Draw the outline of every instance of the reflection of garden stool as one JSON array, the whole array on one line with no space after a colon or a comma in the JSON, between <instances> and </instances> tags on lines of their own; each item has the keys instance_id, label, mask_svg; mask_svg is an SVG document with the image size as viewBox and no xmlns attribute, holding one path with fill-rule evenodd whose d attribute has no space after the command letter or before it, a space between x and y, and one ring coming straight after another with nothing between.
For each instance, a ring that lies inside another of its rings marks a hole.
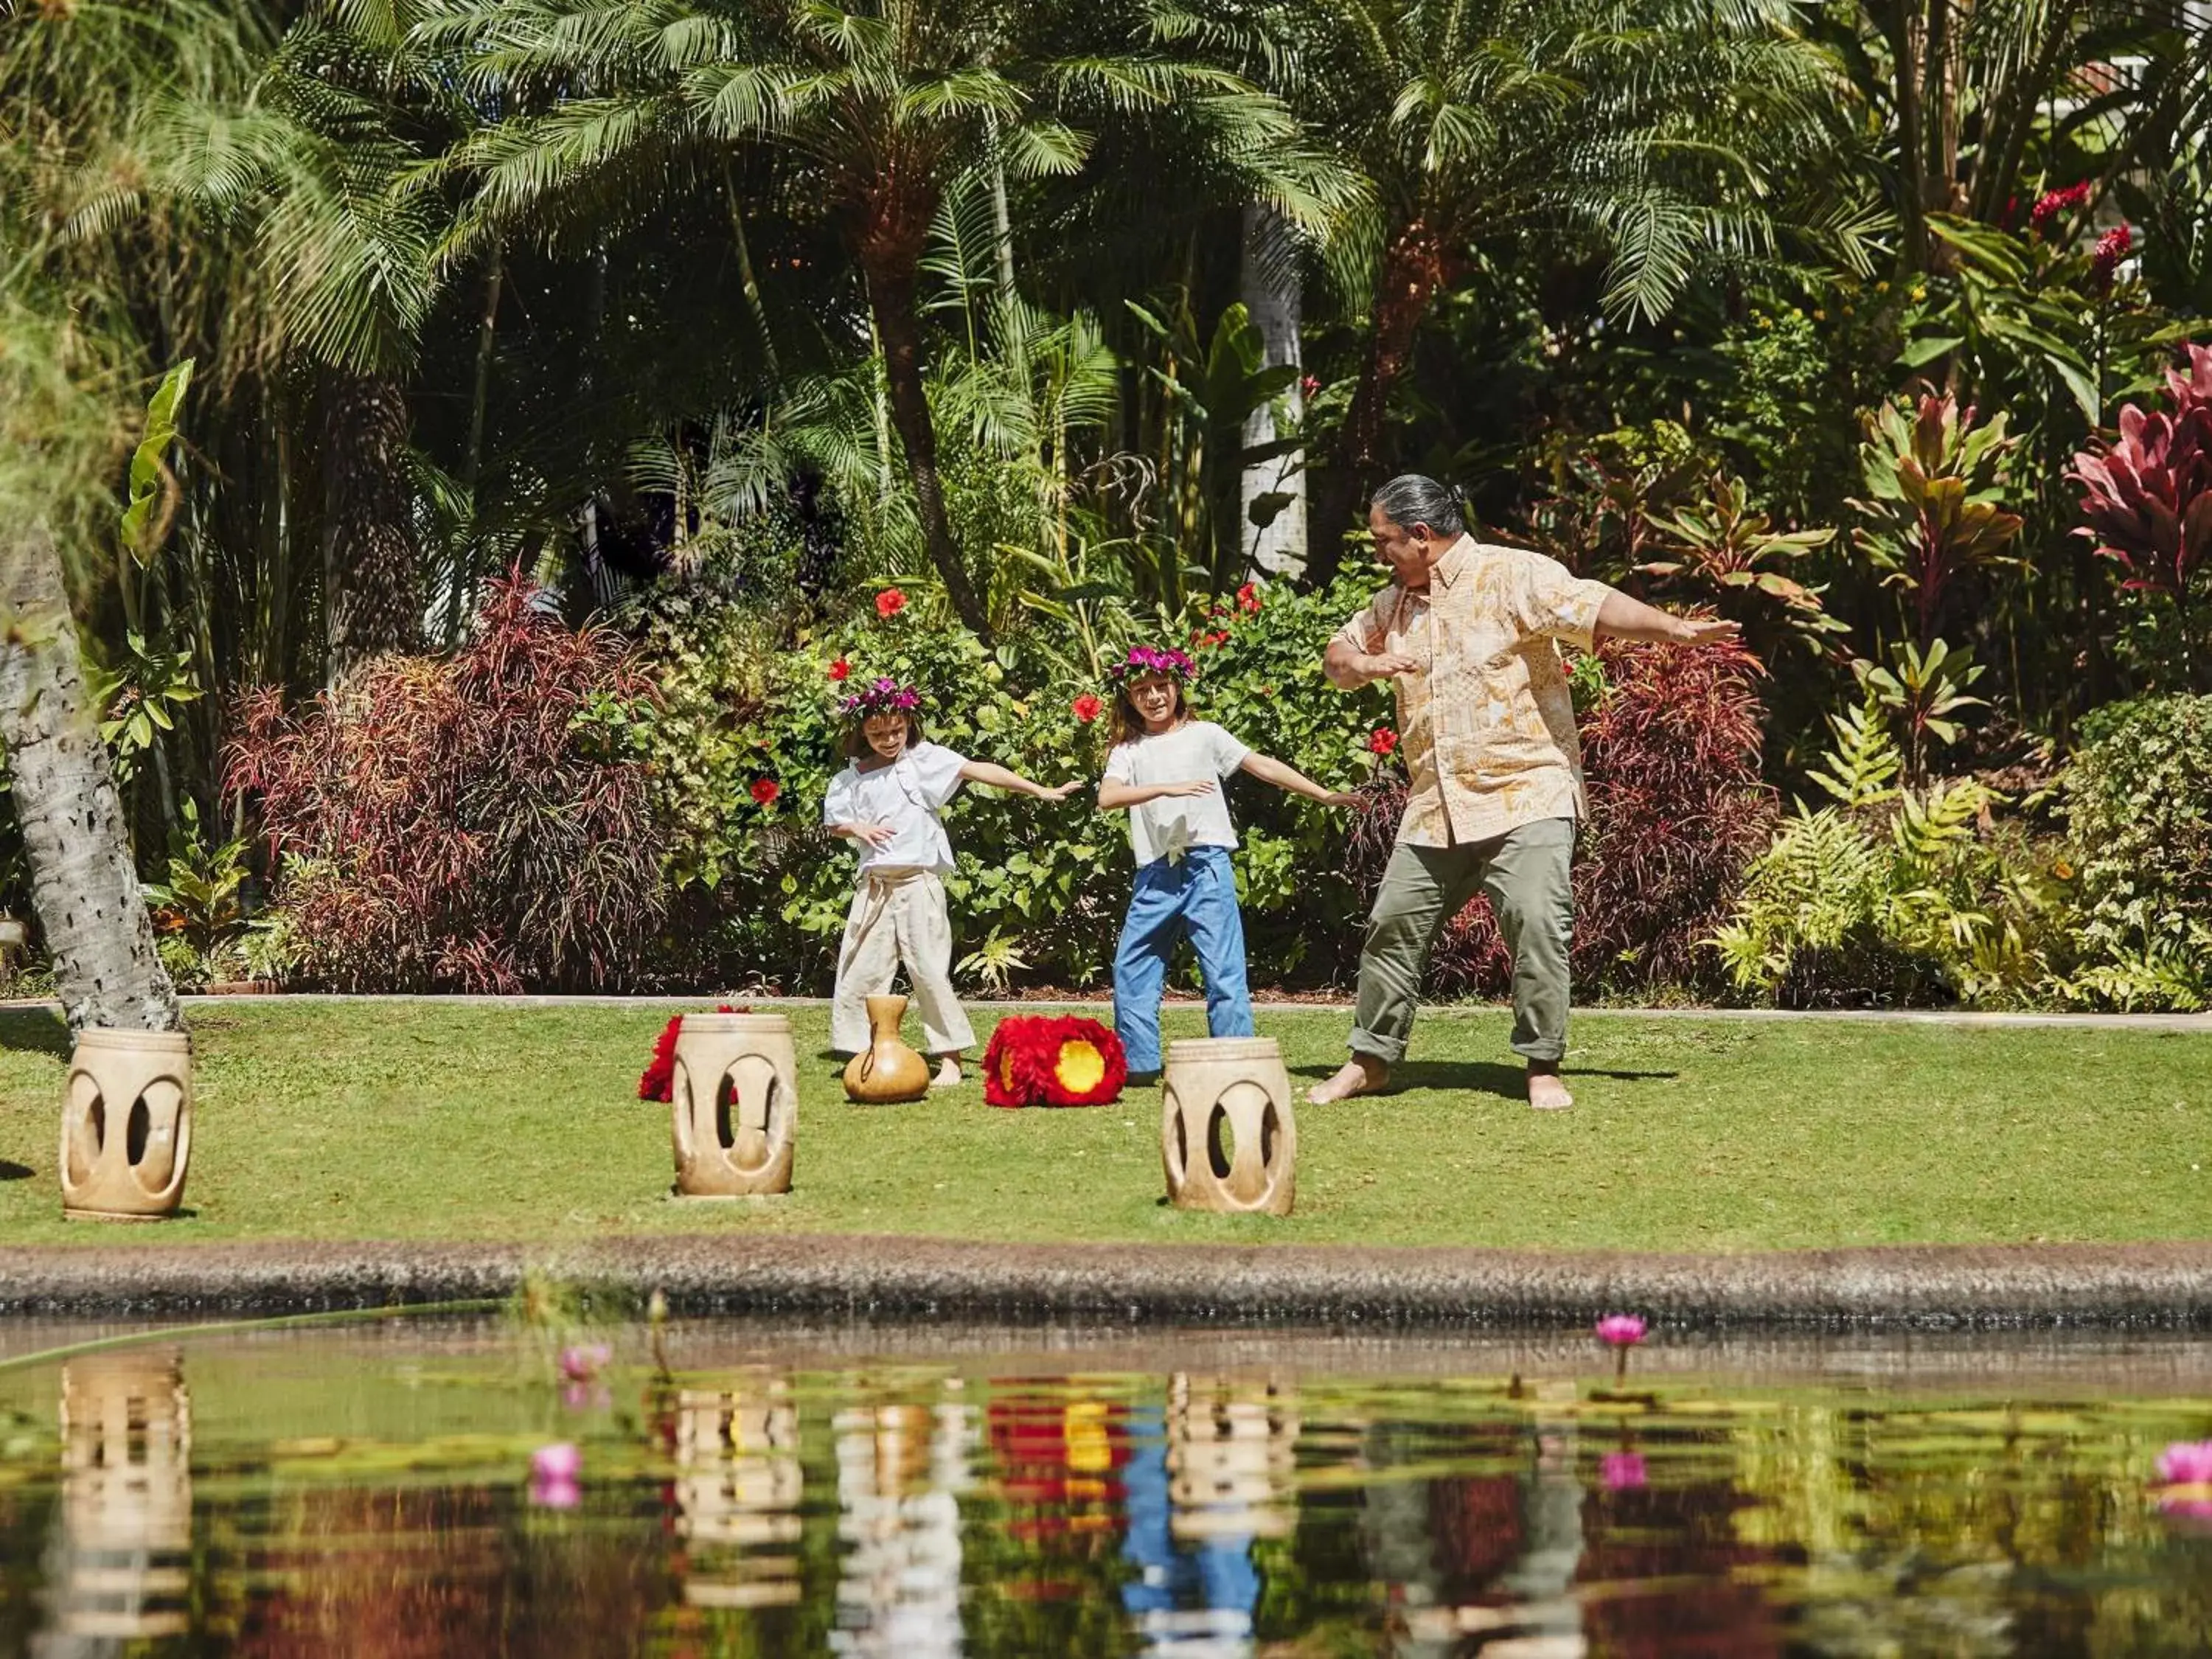
<instances>
[{"instance_id":1,"label":"reflection of garden stool","mask_svg":"<svg viewBox=\"0 0 2212 1659\"><path fill-rule=\"evenodd\" d=\"M171 1215L179 1206L185 1179L191 1140L191 1046L188 1033L90 1028L81 1034L69 1067L58 1160L65 1217L143 1221Z\"/></svg>"},{"instance_id":2,"label":"reflection of garden stool","mask_svg":"<svg viewBox=\"0 0 2212 1659\"><path fill-rule=\"evenodd\" d=\"M791 1183L798 1105L794 1050L787 1017L779 1014L697 1013L684 1015L675 1047L671 1094L678 1196L722 1197L788 1192Z\"/></svg>"},{"instance_id":3,"label":"reflection of garden stool","mask_svg":"<svg viewBox=\"0 0 2212 1659\"><path fill-rule=\"evenodd\" d=\"M682 1390L676 1410L678 1532L690 1541L684 1577L684 1599L696 1607L737 1608L796 1604L801 1600L800 1565L796 1551L803 1531L799 1510L803 1492L798 1418L787 1383L779 1379L768 1383L765 1397L749 1402L736 1392Z\"/></svg>"},{"instance_id":4,"label":"reflection of garden stool","mask_svg":"<svg viewBox=\"0 0 2212 1659\"><path fill-rule=\"evenodd\" d=\"M1294 1528L1295 1505L1287 1502L1295 1476L1295 1450L1301 1424L1292 1399L1271 1383L1260 1387L1222 1378L1194 1380L1178 1372L1170 1382L1164 1425L1174 1536L1188 1539L1287 1536Z\"/></svg>"},{"instance_id":5,"label":"reflection of garden stool","mask_svg":"<svg viewBox=\"0 0 2212 1659\"><path fill-rule=\"evenodd\" d=\"M1210 1038L1175 1041L1169 1047L1164 1079L1163 1154L1169 1197L1179 1207L1230 1212L1290 1213L1293 1204L1296 1144L1289 1079L1275 1040L1266 1038Z\"/></svg>"},{"instance_id":6,"label":"reflection of garden stool","mask_svg":"<svg viewBox=\"0 0 2212 1659\"><path fill-rule=\"evenodd\" d=\"M140 1351L74 1357L62 1368L60 1418L63 1479L58 1561L51 1563L57 1626L64 1638L84 1643L126 1641L185 1634L191 1627L191 1494L190 1401L176 1355Z\"/></svg>"}]
</instances>

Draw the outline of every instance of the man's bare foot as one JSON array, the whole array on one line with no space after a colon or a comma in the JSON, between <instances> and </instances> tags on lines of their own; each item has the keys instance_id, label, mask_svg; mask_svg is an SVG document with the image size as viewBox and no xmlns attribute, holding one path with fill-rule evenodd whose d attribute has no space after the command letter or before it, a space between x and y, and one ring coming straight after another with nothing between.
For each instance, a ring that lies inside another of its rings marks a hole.
<instances>
[{"instance_id":1,"label":"man's bare foot","mask_svg":"<svg viewBox=\"0 0 2212 1659\"><path fill-rule=\"evenodd\" d=\"M1530 1107L1541 1110L1564 1109L1572 1106L1572 1097L1556 1070L1540 1070L1532 1066L1528 1073L1528 1091Z\"/></svg>"},{"instance_id":2,"label":"man's bare foot","mask_svg":"<svg viewBox=\"0 0 2212 1659\"><path fill-rule=\"evenodd\" d=\"M939 1068L932 1081L931 1088L956 1087L963 1081L960 1063L957 1056L946 1055L942 1058Z\"/></svg>"},{"instance_id":3,"label":"man's bare foot","mask_svg":"<svg viewBox=\"0 0 2212 1659\"><path fill-rule=\"evenodd\" d=\"M1372 1056L1357 1054L1335 1073L1310 1090L1307 1097L1310 1104L1326 1104L1377 1091L1388 1083L1389 1068L1386 1063Z\"/></svg>"}]
</instances>

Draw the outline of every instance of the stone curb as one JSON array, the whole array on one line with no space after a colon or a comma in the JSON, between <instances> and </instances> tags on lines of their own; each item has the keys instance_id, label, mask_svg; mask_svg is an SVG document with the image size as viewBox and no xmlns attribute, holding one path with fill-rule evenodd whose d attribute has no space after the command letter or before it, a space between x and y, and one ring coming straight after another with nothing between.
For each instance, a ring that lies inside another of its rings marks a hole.
<instances>
[{"instance_id":1,"label":"stone curb","mask_svg":"<svg viewBox=\"0 0 2212 1659\"><path fill-rule=\"evenodd\" d=\"M0 1261L0 1314L129 1316L300 1312L507 1297L533 1270L604 1293L641 1299L658 1288L676 1313L774 1315L814 1319L985 1320L1007 1323L1461 1329L1577 1324L1611 1310L1635 1311L1674 1328L1940 1329L2007 1327L2212 1329L2212 1241L2112 1246L1900 1247L1741 1255L1294 1246L1225 1247L992 1244L901 1237L715 1235L609 1239L566 1245L281 1243L177 1247L126 1245L12 1249Z\"/></svg>"}]
</instances>

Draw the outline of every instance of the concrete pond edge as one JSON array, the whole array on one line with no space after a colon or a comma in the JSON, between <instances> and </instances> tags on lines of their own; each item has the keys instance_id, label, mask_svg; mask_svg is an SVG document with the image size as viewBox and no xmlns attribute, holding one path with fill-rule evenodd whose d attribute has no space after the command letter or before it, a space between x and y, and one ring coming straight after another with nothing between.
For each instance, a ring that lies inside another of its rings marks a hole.
<instances>
[{"instance_id":1,"label":"concrete pond edge","mask_svg":"<svg viewBox=\"0 0 2212 1659\"><path fill-rule=\"evenodd\" d=\"M2212 1329L2212 1240L2118 1245L1900 1246L1732 1255L1293 1245L1223 1246L994 1243L895 1237L715 1234L611 1238L558 1244L275 1242L182 1246L130 1243L15 1248L0 1253L0 1315L139 1318L289 1314L507 1297L534 1274L568 1284L592 1301L641 1305L657 1290L674 1313L900 1322L961 1320L1007 1324L1434 1330L1558 1327L1626 1310L1676 1329L1924 1330L1986 1328Z\"/></svg>"}]
</instances>

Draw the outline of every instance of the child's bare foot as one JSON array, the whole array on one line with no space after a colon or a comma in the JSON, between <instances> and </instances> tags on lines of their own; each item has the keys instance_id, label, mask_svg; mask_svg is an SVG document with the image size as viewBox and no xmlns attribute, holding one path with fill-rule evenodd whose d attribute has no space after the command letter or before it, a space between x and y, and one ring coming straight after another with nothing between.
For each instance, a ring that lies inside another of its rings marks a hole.
<instances>
[{"instance_id":1,"label":"child's bare foot","mask_svg":"<svg viewBox=\"0 0 2212 1659\"><path fill-rule=\"evenodd\" d=\"M1572 1106L1572 1097L1555 1068L1541 1069L1533 1063L1528 1073L1528 1091L1530 1107L1541 1110L1565 1109Z\"/></svg>"},{"instance_id":2,"label":"child's bare foot","mask_svg":"<svg viewBox=\"0 0 2212 1659\"><path fill-rule=\"evenodd\" d=\"M1311 1104L1326 1104L1377 1091L1387 1085L1389 1066L1377 1057L1356 1053L1337 1073L1309 1091L1308 1100Z\"/></svg>"},{"instance_id":3,"label":"child's bare foot","mask_svg":"<svg viewBox=\"0 0 2212 1659\"><path fill-rule=\"evenodd\" d=\"M957 1056L946 1055L942 1058L939 1067L932 1081L931 1088L956 1087L964 1080Z\"/></svg>"}]
</instances>

